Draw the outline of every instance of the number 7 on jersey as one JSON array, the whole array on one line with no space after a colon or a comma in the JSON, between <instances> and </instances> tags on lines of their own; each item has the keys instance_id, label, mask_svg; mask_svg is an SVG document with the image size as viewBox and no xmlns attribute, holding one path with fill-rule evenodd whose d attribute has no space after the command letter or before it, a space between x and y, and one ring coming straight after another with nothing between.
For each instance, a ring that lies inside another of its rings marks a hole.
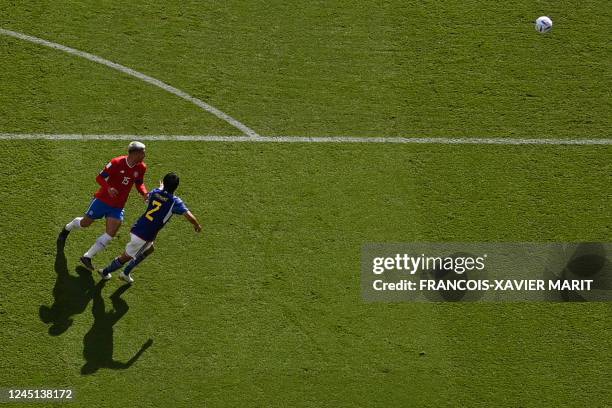
<instances>
[{"instance_id":1,"label":"number 7 on jersey","mask_svg":"<svg viewBox=\"0 0 612 408\"><path fill-rule=\"evenodd\" d=\"M148 220L153 221L154 219L152 215L154 213L158 211L161 207L162 203L156 200L153 200L151 204L155 207L146 212L145 216Z\"/></svg>"}]
</instances>

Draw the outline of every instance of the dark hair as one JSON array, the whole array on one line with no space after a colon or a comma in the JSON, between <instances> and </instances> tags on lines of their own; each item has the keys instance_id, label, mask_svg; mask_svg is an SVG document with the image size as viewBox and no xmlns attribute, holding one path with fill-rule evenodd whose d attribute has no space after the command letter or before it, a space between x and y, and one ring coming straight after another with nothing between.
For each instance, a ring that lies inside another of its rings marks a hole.
<instances>
[{"instance_id":1,"label":"dark hair","mask_svg":"<svg viewBox=\"0 0 612 408\"><path fill-rule=\"evenodd\" d=\"M163 179L163 187L164 191L169 192L167 193L173 194L179 185L179 176L175 173L171 172L171 173L166 174Z\"/></svg>"}]
</instances>

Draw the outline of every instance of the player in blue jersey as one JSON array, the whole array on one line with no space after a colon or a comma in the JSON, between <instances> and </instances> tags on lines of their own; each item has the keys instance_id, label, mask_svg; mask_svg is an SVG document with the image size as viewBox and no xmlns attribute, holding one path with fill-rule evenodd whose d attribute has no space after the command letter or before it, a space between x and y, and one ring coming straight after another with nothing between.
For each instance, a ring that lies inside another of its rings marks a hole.
<instances>
[{"instance_id":1,"label":"player in blue jersey","mask_svg":"<svg viewBox=\"0 0 612 408\"><path fill-rule=\"evenodd\" d=\"M193 226L196 232L201 232L201 226L196 218L189 210L180 198L173 195L179 184L179 177L174 173L169 173L164 176L161 186L150 192L146 212L136 221L131 230L131 241L126 245L125 252L110 263L106 268L98 271L103 280L111 279L111 273L119 269L128 262L124 270L119 274L119 278L129 283L134 283L130 272L143 260L152 253L154 249L153 244L156 236L174 214L184 215Z\"/></svg>"}]
</instances>

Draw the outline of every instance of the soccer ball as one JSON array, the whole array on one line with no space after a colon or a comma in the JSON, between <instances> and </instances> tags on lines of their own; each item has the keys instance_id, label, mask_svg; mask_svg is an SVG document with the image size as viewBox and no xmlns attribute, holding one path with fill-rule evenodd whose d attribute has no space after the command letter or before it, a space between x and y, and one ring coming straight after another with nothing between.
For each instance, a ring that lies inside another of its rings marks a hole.
<instances>
[{"instance_id":1,"label":"soccer ball","mask_svg":"<svg viewBox=\"0 0 612 408\"><path fill-rule=\"evenodd\" d=\"M552 28L553 24L552 20L548 17L546 16L542 16L537 19L535 23L535 30L541 33L545 33L549 32Z\"/></svg>"}]
</instances>

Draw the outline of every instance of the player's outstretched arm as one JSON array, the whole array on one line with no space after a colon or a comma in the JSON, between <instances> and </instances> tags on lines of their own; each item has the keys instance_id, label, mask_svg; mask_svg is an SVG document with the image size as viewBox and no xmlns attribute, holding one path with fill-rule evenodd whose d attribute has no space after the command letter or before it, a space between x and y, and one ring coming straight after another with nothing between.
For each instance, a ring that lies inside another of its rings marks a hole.
<instances>
[{"instance_id":1,"label":"player's outstretched arm","mask_svg":"<svg viewBox=\"0 0 612 408\"><path fill-rule=\"evenodd\" d=\"M188 211L184 214L186 218L194 227L194 229L196 232L200 232L202 228L195 216L189 211Z\"/></svg>"}]
</instances>

